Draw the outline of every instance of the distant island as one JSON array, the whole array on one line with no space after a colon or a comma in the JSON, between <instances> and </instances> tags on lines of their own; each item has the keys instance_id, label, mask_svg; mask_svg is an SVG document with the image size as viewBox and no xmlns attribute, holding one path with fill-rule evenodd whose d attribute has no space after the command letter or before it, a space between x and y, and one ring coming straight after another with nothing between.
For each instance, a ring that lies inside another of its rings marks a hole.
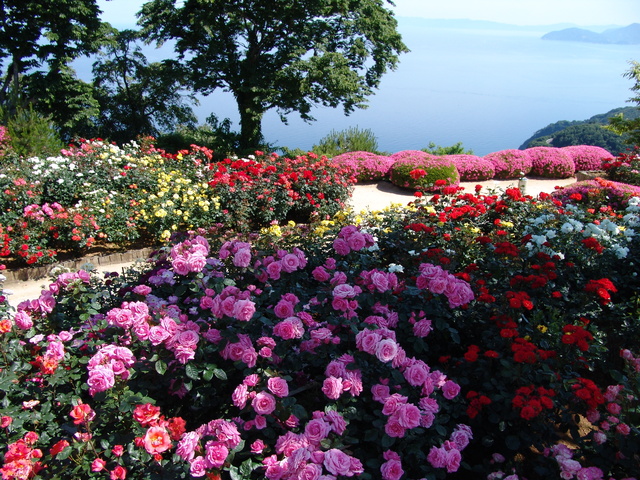
<instances>
[{"instance_id":1,"label":"distant island","mask_svg":"<svg viewBox=\"0 0 640 480\"><path fill-rule=\"evenodd\" d=\"M569 41L605 44L622 44L627 45L640 44L640 23L634 23L625 27L609 29L601 33L593 32L593 31L580 28L568 28L561 30L549 32L541 37L544 40Z\"/></svg>"}]
</instances>

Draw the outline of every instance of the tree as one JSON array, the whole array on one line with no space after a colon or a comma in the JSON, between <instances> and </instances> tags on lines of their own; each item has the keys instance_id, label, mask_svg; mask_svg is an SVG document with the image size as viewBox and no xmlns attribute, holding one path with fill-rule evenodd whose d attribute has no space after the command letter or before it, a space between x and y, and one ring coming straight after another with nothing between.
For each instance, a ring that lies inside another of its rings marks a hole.
<instances>
[{"instance_id":1,"label":"tree","mask_svg":"<svg viewBox=\"0 0 640 480\"><path fill-rule=\"evenodd\" d=\"M342 105L346 114L366 106L366 99L380 83L383 73L396 67L399 54L408 51L401 39L393 13L384 6L389 0L225 0L151 0L143 5L139 22L148 41L160 43L175 40L175 50L184 66L184 74L196 92L206 95L217 89L231 92L235 97L240 117L240 146L244 148L257 147L262 140L261 122L265 112L275 108L285 124L287 113L296 112L306 121L312 121L311 108L317 105L335 107Z\"/></svg>"},{"instance_id":2,"label":"tree","mask_svg":"<svg viewBox=\"0 0 640 480\"><path fill-rule=\"evenodd\" d=\"M161 132L174 129L178 125L194 126L196 119L188 100L195 102L195 98L191 95L186 98L180 91L182 80L175 63L171 61L149 63L138 44L138 33L131 30L118 31L114 29L109 35L110 41L93 67L95 95L100 105L100 113L98 121L101 135L115 141L124 142L142 135L158 136Z\"/></svg>"},{"instance_id":3,"label":"tree","mask_svg":"<svg viewBox=\"0 0 640 480\"><path fill-rule=\"evenodd\" d=\"M633 118L626 118L621 114L610 119L609 129L618 134L627 134L628 136L625 142L630 145L640 145L640 116ZM636 61L630 61L631 68L623 75L636 82L630 89L637 94L628 101L635 103L640 111L640 63Z\"/></svg>"},{"instance_id":4,"label":"tree","mask_svg":"<svg viewBox=\"0 0 640 480\"><path fill-rule=\"evenodd\" d=\"M99 18L100 11L95 0L0 0L0 64L2 68L2 77L0 81L0 106L8 107L10 100L9 91L22 92L21 82L36 71L56 71L76 58L96 51L101 41L105 24Z\"/></svg>"}]
</instances>

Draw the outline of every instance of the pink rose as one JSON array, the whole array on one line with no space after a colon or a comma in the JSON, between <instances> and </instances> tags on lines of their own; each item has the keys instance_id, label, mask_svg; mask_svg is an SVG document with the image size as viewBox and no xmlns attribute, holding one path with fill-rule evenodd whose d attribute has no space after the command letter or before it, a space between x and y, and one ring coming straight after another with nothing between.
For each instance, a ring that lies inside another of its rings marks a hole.
<instances>
[{"instance_id":1,"label":"pink rose","mask_svg":"<svg viewBox=\"0 0 640 480\"><path fill-rule=\"evenodd\" d=\"M359 232L355 232L347 238L347 243L350 248L355 251L359 251L366 246L366 241L365 236Z\"/></svg>"},{"instance_id":2,"label":"pink rose","mask_svg":"<svg viewBox=\"0 0 640 480\"><path fill-rule=\"evenodd\" d=\"M232 401L235 406L241 409L245 408L248 397L248 391L247 386L243 384L239 384L234 390L232 394Z\"/></svg>"},{"instance_id":3,"label":"pink rose","mask_svg":"<svg viewBox=\"0 0 640 480\"><path fill-rule=\"evenodd\" d=\"M321 441L325 439L331 431L331 427L325 420L318 418L309 421L305 427L305 435L311 444L315 445L319 445Z\"/></svg>"},{"instance_id":4,"label":"pink rose","mask_svg":"<svg viewBox=\"0 0 640 480\"><path fill-rule=\"evenodd\" d=\"M292 254L286 254L281 260L282 271L283 270L288 273L294 272L298 268L300 264L300 260L296 255Z\"/></svg>"},{"instance_id":5,"label":"pink rose","mask_svg":"<svg viewBox=\"0 0 640 480\"><path fill-rule=\"evenodd\" d=\"M341 378L331 376L326 378L325 378L322 389L323 393L330 399L334 400L339 398L342 393L343 389L343 382Z\"/></svg>"},{"instance_id":6,"label":"pink rose","mask_svg":"<svg viewBox=\"0 0 640 480\"><path fill-rule=\"evenodd\" d=\"M294 316L285 319L274 326L273 330L273 334L285 340L290 340L296 338L301 338L304 333L304 327L300 319Z\"/></svg>"},{"instance_id":7,"label":"pink rose","mask_svg":"<svg viewBox=\"0 0 640 480\"><path fill-rule=\"evenodd\" d=\"M154 454L161 453L169 449L172 445L169 433L167 431L164 427L156 426L152 426L147 431L144 437L144 447L149 454Z\"/></svg>"},{"instance_id":8,"label":"pink rose","mask_svg":"<svg viewBox=\"0 0 640 480\"><path fill-rule=\"evenodd\" d=\"M293 316L294 312L294 306L291 302L281 299L274 308L274 312L277 317L281 319L284 319L288 317Z\"/></svg>"},{"instance_id":9,"label":"pink rose","mask_svg":"<svg viewBox=\"0 0 640 480\"><path fill-rule=\"evenodd\" d=\"M215 442L207 442L205 449L205 459L209 465L210 468L220 468L225 462L229 452L227 447L223 444L219 442Z\"/></svg>"},{"instance_id":10,"label":"pink rose","mask_svg":"<svg viewBox=\"0 0 640 480\"><path fill-rule=\"evenodd\" d=\"M400 460L393 459L386 462L381 466L381 473L383 480L399 480L404 473Z\"/></svg>"},{"instance_id":11,"label":"pink rose","mask_svg":"<svg viewBox=\"0 0 640 480\"><path fill-rule=\"evenodd\" d=\"M99 392L105 391L113 387L115 383L115 377L112 369L104 365L98 365L90 370L87 382L89 386L89 391L92 396Z\"/></svg>"},{"instance_id":12,"label":"pink rose","mask_svg":"<svg viewBox=\"0 0 640 480\"><path fill-rule=\"evenodd\" d=\"M276 396L282 398L286 397L289 393L289 389L286 380L280 377L270 377L267 382L268 389Z\"/></svg>"},{"instance_id":13,"label":"pink rose","mask_svg":"<svg viewBox=\"0 0 640 480\"><path fill-rule=\"evenodd\" d=\"M245 268L249 266L251 262L251 252L249 248L245 248L238 250L235 254L233 259L233 263L236 267Z\"/></svg>"},{"instance_id":14,"label":"pink rose","mask_svg":"<svg viewBox=\"0 0 640 480\"><path fill-rule=\"evenodd\" d=\"M346 284L340 284L335 287L333 291L333 296L337 298L354 298L357 294L356 289L350 285Z\"/></svg>"},{"instance_id":15,"label":"pink rose","mask_svg":"<svg viewBox=\"0 0 640 480\"><path fill-rule=\"evenodd\" d=\"M22 330L28 330L33 326L33 322L31 316L27 312L23 311L17 311L14 317L14 321L17 327Z\"/></svg>"},{"instance_id":16,"label":"pink rose","mask_svg":"<svg viewBox=\"0 0 640 480\"><path fill-rule=\"evenodd\" d=\"M444 448L440 447L432 446L427 456L427 460L431 465L432 467L437 468L443 468L446 466L447 458L447 453Z\"/></svg>"},{"instance_id":17,"label":"pink rose","mask_svg":"<svg viewBox=\"0 0 640 480\"><path fill-rule=\"evenodd\" d=\"M456 383L450 380L447 380L442 387L443 394L446 399L450 400L454 398L459 394L460 390L460 386Z\"/></svg>"},{"instance_id":18,"label":"pink rose","mask_svg":"<svg viewBox=\"0 0 640 480\"><path fill-rule=\"evenodd\" d=\"M330 275L329 274L325 269L325 268L321 266L317 266L312 272L312 275L316 281L322 282L326 281L330 279Z\"/></svg>"},{"instance_id":19,"label":"pink rose","mask_svg":"<svg viewBox=\"0 0 640 480\"><path fill-rule=\"evenodd\" d=\"M401 425L395 415L389 417L385 425L385 432L389 437L396 438L403 438L406 432L406 428Z\"/></svg>"},{"instance_id":20,"label":"pink rose","mask_svg":"<svg viewBox=\"0 0 640 480\"><path fill-rule=\"evenodd\" d=\"M253 316L256 310L255 303L250 300L247 299L243 300L237 300L234 305L233 310L233 317L238 320L246 322L250 320Z\"/></svg>"},{"instance_id":21,"label":"pink rose","mask_svg":"<svg viewBox=\"0 0 640 480\"><path fill-rule=\"evenodd\" d=\"M172 266L175 272L179 275L186 275L190 272L189 265L185 258L180 256L172 260Z\"/></svg>"},{"instance_id":22,"label":"pink rose","mask_svg":"<svg viewBox=\"0 0 640 480\"><path fill-rule=\"evenodd\" d=\"M347 255L349 254L351 250L348 244L344 239L340 238L336 238L333 243L333 247L337 254L342 255Z\"/></svg>"},{"instance_id":23,"label":"pink rose","mask_svg":"<svg viewBox=\"0 0 640 480\"><path fill-rule=\"evenodd\" d=\"M351 460L349 456L340 450L334 448L325 452L323 464L326 469L332 474L337 476L339 475L350 476Z\"/></svg>"},{"instance_id":24,"label":"pink rose","mask_svg":"<svg viewBox=\"0 0 640 480\"><path fill-rule=\"evenodd\" d=\"M380 341L377 345L375 351L375 355L381 362L385 363L393 360L397 354L398 350L398 346L395 340L387 338Z\"/></svg>"},{"instance_id":25,"label":"pink rose","mask_svg":"<svg viewBox=\"0 0 640 480\"><path fill-rule=\"evenodd\" d=\"M37 300L39 308L42 312L47 313L51 313L56 304L56 301L54 297L52 292L48 290L43 290L40 296Z\"/></svg>"},{"instance_id":26,"label":"pink rose","mask_svg":"<svg viewBox=\"0 0 640 480\"><path fill-rule=\"evenodd\" d=\"M325 420L329 422L332 430L338 435L342 435L346 429L346 422L341 414L335 411L331 411L327 412L325 416Z\"/></svg>"},{"instance_id":27,"label":"pink rose","mask_svg":"<svg viewBox=\"0 0 640 480\"><path fill-rule=\"evenodd\" d=\"M178 344L191 348L195 349L198 343L199 339L199 335L196 331L190 330L184 330L176 335L175 340Z\"/></svg>"},{"instance_id":28,"label":"pink rose","mask_svg":"<svg viewBox=\"0 0 640 480\"><path fill-rule=\"evenodd\" d=\"M262 452L266 447L265 443L260 439L258 439L252 443L250 447L253 454L258 455L262 453Z\"/></svg>"},{"instance_id":29,"label":"pink rose","mask_svg":"<svg viewBox=\"0 0 640 480\"><path fill-rule=\"evenodd\" d=\"M318 480L322 473L322 468L320 465L313 463L306 463L297 473L297 478L300 480Z\"/></svg>"},{"instance_id":30,"label":"pink rose","mask_svg":"<svg viewBox=\"0 0 640 480\"><path fill-rule=\"evenodd\" d=\"M200 438L200 434L194 431L191 432L187 432L183 434L177 446L176 450L176 454L186 461L190 461L194 459L195 451L198 446Z\"/></svg>"},{"instance_id":31,"label":"pink rose","mask_svg":"<svg viewBox=\"0 0 640 480\"><path fill-rule=\"evenodd\" d=\"M413 386L420 386L425 382L429 375L429 369L422 361L416 361L407 366L408 367L404 370L403 374L408 383Z\"/></svg>"},{"instance_id":32,"label":"pink rose","mask_svg":"<svg viewBox=\"0 0 640 480\"><path fill-rule=\"evenodd\" d=\"M195 255L191 255L187 258L187 262L188 268L190 272L199 272L203 270L207 263L206 257L202 255L197 254Z\"/></svg>"},{"instance_id":33,"label":"pink rose","mask_svg":"<svg viewBox=\"0 0 640 480\"><path fill-rule=\"evenodd\" d=\"M266 268L269 279L273 280L277 280L280 279L280 275L282 268L280 263L278 262L271 262Z\"/></svg>"},{"instance_id":34,"label":"pink rose","mask_svg":"<svg viewBox=\"0 0 640 480\"><path fill-rule=\"evenodd\" d=\"M424 338L433 330L432 321L427 319L422 319L415 323L413 327L413 332L416 336Z\"/></svg>"},{"instance_id":35,"label":"pink rose","mask_svg":"<svg viewBox=\"0 0 640 480\"><path fill-rule=\"evenodd\" d=\"M261 391L254 397L251 404L255 412L260 415L266 415L271 414L275 410L276 406L276 400L269 392Z\"/></svg>"},{"instance_id":36,"label":"pink rose","mask_svg":"<svg viewBox=\"0 0 640 480\"><path fill-rule=\"evenodd\" d=\"M372 386L371 390L373 399L378 402L384 403L386 399L390 396L390 391L389 386L380 384L375 384L377 385Z\"/></svg>"},{"instance_id":37,"label":"pink rose","mask_svg":"<svg viewBox=\"0 0 640 480\"><path fill-rule=\"evenodd\" d=\"M409 429L414 428L420 425L421 419L421 413L419 409L414 405L410 403L399 405L397 410L394 415L396 415L399 423L402 426Z\"/></svg>"},{"instance_id":38,"label":"pink rose","mask_svg":"<svg viewBox=\"0 0 640 480\"><path fill-rule=\"evenodd\" d=\"M385 273L376 271L371 274L371 279L370 277L371 282L374 286L378 292L384 292L389 289L389 282Z\"/></svg>"},{"instance_id":39,"label":"pink rose","mask_svg":"<svg viewBox=\"0 0 640 480\"><path fill-rule=\"evenodd\" d=\"M207 461L201 455L191 461L190 466L190 472L191 476L196 477L202 477L206 474L207 466Z\"/></svg>"},{"instance_id":40,"label":"pink rose","mask_svg":"<svg viewBox=\"0 0 640 480\"><path fill-rule=\"evenodd\" d=\"M457 471L459 469L461 460L461 455L460 451L454 448L446 452L445 465L448 473L452 473Z\"/></svg>"}]
</instances>

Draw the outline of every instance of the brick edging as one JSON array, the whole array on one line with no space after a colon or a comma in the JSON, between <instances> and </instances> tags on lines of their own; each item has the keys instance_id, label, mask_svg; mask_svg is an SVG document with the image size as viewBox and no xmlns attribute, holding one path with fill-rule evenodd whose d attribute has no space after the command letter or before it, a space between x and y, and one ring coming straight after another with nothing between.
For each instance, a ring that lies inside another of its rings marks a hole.
<instances>
[{"instance_id":1,"label":"brick edging","mask_svg":"<svg viewBox=\"0 0 640 480\"><path fill-rule=\"evenodd\" d=\"M85 264L90 263L96 267L103 266L107 266L113 264L133 262L138 259L145 259L158 248L147 247L147 248L114 253L107 255L99 255L87 256L42 266L32 267L10 270L5 270L1 272L6 278L4 285L7 286L12 283L16 283L24 281L37 280L49 277L52 270L57 267L64 267L73 270L77 270Z\"/></svg>"}]
</instances>

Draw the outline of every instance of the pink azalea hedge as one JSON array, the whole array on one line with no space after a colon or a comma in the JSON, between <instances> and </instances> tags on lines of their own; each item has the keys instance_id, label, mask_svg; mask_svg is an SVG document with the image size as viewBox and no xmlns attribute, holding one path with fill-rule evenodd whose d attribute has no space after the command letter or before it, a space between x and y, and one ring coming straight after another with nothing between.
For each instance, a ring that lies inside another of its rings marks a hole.
<instances>
[{"instance_id":1,"label":"pink azalea hedge","mask_svg":"<svg viewBox=\"0 0 640 480\"><path fill-rule=\"evenodd\" d=\"M531 172L531 160L525 151L514 149L507 149L488 154L484 158L492 162L495 168L495 178L500 179L516 179Z\"/></svg>"},{"instance_id":2,"label":"pink azalea hedge","mask_svg":"<svg viewBox=\"0 0 640 480\"><path fill-rule=\"evenodd\" d=\"M575 165L575 171L588 171L601 170L602 168L603 161L612 159L613 155L603 148L595 146L582 145L578 146L569 146L561 148L572 158Z\"/></svg>"},{"instance_id":3,"label":"pink azalea hedge","mask_svg":"<svg viewBox=\"0 0 640 480\"><path fill-rule=\"evenodd\" d=\"M395 161L391 157L363 151L357 151L340 154L332 158L332 163L336 166L350 168L356 176L357 180L361 182L382 180L388 177L389 170Z\"/></svg>"},{"instance_id":4,"label":"pink azalea hedge","mask_svg":"<svg viewBox=\"0 0 640 480\"><path fill-rule=\"evenodd\" d=\"M450 155L446 157L452 161L458 170L460 176L460 180L465 182L472 181L480 181L493 179L495 175L495 166L491 161L479 156L463 154L457 155Z\"/></svg>"},{"instance_id":5,"label":"pink azalea hedge","mask_svg":"<svg viewBox=\"0 0 640 480\"><path fill-rule=\"evenodd\" d=\"M573 159L566 150L559 148L541 146L543 147L535 147L524 150L531 160L532 164L531 175L547 178L568 178L574 176L576 168Z\"/></svg>"}]
</instances>

